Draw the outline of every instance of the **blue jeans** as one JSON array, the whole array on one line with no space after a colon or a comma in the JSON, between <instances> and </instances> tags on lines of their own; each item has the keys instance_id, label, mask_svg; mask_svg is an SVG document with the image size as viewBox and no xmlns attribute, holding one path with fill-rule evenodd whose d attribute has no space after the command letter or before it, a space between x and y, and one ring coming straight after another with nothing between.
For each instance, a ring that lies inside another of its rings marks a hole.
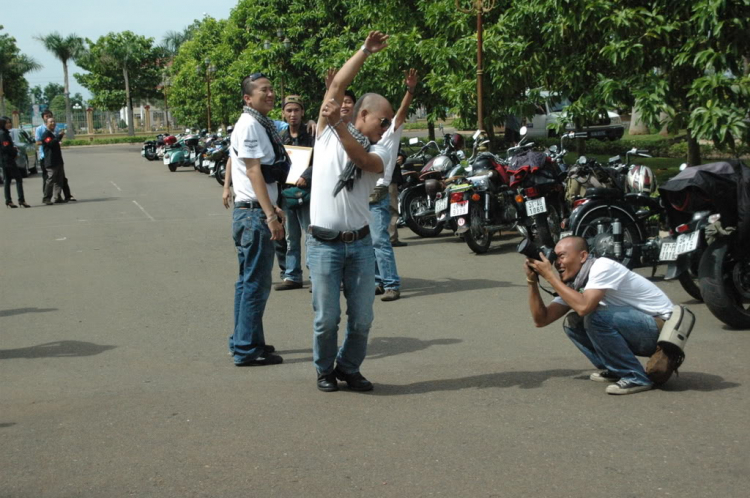
<instances>
[{"instance_id":1,"label":"blue jeans","mask_svg":"<svg viewBox=\"0 0 750 498\"><path fill-rule=\"evenodd\" d=\"M654 317L628 306L609 306L600 306L593 312L582 319L574 312L565 317L564 329L569 338L598 369L606 369L622 379L641 385L652 385L636 355L650 357L655 351L659 333Z\"/></svg>"},{"instance_id":2,"label":"blue jeans","mask_svg":"<svg viewBox=\"0 0 750 498\"><path fill-rule=\"evenodd\" d=\"M306 236L307 229L310 223L310 208L308 203L307 205L292 209L285 209L287 219L286 226L286 240L287 244L286 261L286 270L283 279L299 283L303 282L303 275L301 255L301 251L302 237Z\"/></svg>"},{"instance_id":3,"label":"blue jeans","mask_svg":"<svg viewBox=\"0 0 750 498\"><path fill-rule=\"evenodd\" d=\"M349 374L359 372L360 366L366 355L368 335L373 320L374 282L374 261L371 237L367 236L352 243L336 242L322 242L308 234L306 239L307 249L307 257L312 283L314 322L313 360L318 374L330 374L333 370L335 361L341 371ZM338 332L341 315L340 302L340 286L343 281L347 307L347 323L346 334L341 348L338 347Z\"/></svg>"},{"instance_id":4,"label":"blue jeans","mask_svg":"<svg viewBox=\"0 0 750 498\"><path fill-rule=\"evenodd\" d=\"M234 333L229 338L229 350L234 353L235 363L256 359L263 354L265 342L262 319L270 292L274 257L274 243L271 239L271 233L264 221L266 217L261 209L243 209L235 208L233 212L233 236L238 255L239 273L235 288L234 315Z\"/></svg>"},{"instance_id":5,"label":"blue jeans","mask_svg":"<svg viewBox=\"0 0 750 498\"><path fill-rule=\"evenodd\" d=\"M376 263L375 276L375 283L378 287L382 285L384 289L392 289L396 290L400 289L400 278L397 271L395 257L388 230L391 221L390 204L390 200L387 195L383 200L369 204L372 222L370 226L371 230L373 247L375 252Z\"/></svg>"}]
</instances>

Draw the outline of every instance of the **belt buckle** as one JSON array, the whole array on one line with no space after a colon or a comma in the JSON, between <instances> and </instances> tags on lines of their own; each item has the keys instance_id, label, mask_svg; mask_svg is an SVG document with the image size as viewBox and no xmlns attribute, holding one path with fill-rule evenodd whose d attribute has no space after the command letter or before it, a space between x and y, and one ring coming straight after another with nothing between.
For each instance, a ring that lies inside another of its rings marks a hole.
<instances>
[{"instance_id":1,"label":"belt buckle","mask_svg":"<svg viewBox=\"0 0 750 498\"><path fill-rule=\"evenodd\" d=\"M340 235L341 236L341 240L346 243L350 243L355 241L357 236L357 233L353 231L342 231Z\"/></svg>"}]
</instances>

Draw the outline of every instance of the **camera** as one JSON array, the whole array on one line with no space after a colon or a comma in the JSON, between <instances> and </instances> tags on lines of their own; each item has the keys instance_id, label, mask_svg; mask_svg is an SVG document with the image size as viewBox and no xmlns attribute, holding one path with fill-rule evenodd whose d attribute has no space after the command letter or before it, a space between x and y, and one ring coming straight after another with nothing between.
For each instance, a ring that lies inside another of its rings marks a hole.
<instances>
[{"instance_id":1,"label":"camera","mask_svg":"<svg viewBox=\"0 0 750 498\"><path fill-rule=\"evenodd\" d=\"M552 264L555 261L557 256L553 249L543 245L538 247L533 241L526 237L524 240L520 242L517 248L517 252L525 256L529 259L540 261L539 253L541 252Z\"/></svg>"}]
</instances>

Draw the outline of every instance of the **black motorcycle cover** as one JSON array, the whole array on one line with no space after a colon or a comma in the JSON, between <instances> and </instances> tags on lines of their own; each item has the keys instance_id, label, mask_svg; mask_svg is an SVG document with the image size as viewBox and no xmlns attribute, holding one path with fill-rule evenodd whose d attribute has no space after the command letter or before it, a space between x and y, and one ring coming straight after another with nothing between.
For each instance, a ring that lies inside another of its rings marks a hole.
<instances>
[{"instance_id":1,"label":"black motorcycle cover","mask_svg":"<svg viewBox=\"0 0 750 498\"><path fill-rule=\"evenodd\" d=\"M659 188L660 194L668 201L664 204L671 218L685 224L691 218L690 214L702 210L717 211L721 216L723 226L737 226L740 245L750 243L750 168L739 160L732 160L727 162L719 162L687 168L671 179Z\"/></svg>"},{"instance_id":2,"label":"black motorcycle cover","mask_svg":"<svg viewBox=\"0 0 750 498\"><path fill-rule=\"evenodd\" d=\"M511 158L507 171L510 176L510 187L523 186L521 187L552 183L557 183L560 172L555 163L544 152L526 151Z\"/></svg>"}]
</instances>

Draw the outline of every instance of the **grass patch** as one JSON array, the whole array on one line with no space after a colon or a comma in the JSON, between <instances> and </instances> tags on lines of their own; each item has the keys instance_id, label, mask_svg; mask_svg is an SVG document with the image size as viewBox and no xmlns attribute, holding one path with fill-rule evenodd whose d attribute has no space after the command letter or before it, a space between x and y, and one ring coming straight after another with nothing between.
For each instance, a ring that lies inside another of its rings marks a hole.
<instances>
[{"instance_id":1,"label":"grass patch","mask_svg":"<svg viewBox=\"0 0 750 498\"><path fill-rule=\"evenodd\" d=\"M64 147L96 145L116 144L133 143L142 143L148 140L153 140L154 136L133 136L131 137L118 137L87 139L63 140L61 145Z\"/></svg>"}]
</instances>

